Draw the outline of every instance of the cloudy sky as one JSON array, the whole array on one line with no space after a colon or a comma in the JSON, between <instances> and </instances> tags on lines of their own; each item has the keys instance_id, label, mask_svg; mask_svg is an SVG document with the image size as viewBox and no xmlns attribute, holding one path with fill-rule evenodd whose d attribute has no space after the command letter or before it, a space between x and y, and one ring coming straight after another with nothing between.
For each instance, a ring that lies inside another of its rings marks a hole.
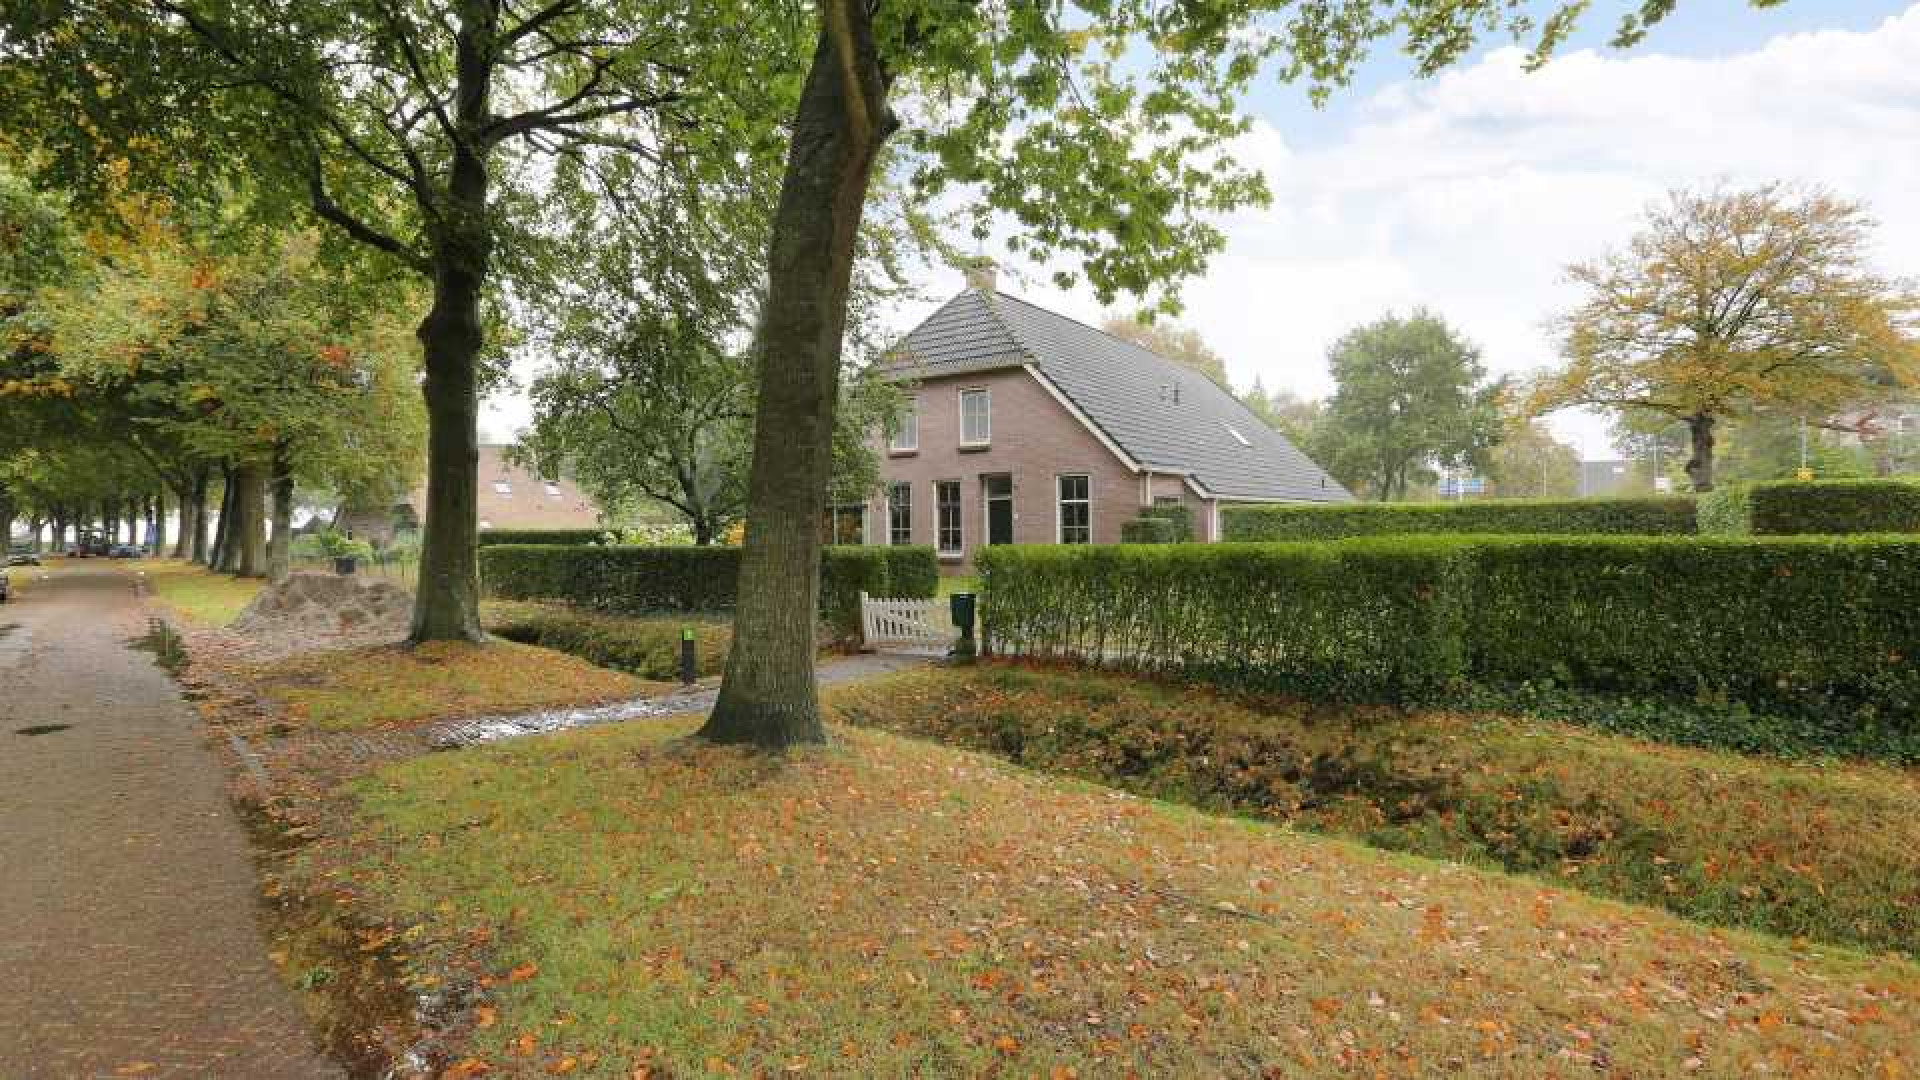
<instances>
[{"instance_id":1,"label":"cloudy sky","mask_svg":"<svg viewBox=\"0 0 1920 1080\"><path fill-rule=\"evenodd\" d=\"M1868 203L1880 221L1881 266L1887 272L1920 277L1920 4L1911 0L1796 0L1759 12L1740 0L1689 0L1639 48L1623 53L1603 47L1625 0L1595 0L1580 37L1543 71L1524 73L1518 48L1490 47L1435 80L1411 80L1404 58L1389 53L1370 62L1355 85L1318 111L1293 87L1266 86L1248 103L1257 125L1239 152L1266 173L1275 199L1269 208L1225 218L1228 250L1184 290L1185 316L1225 356L1233 379L1318 398L1331 391L1324 351L1344 330L1386 312L1424 305L1445 316L1481 347L1493 372L1530 371L1553 358L1541 323L1570 300L1560 269L1626 239L1643 207L1673 187L1783 179L1818 184ZM1103 313L1089 293L1059 293L1039 275L1007 268L1002 288L1090 322ZM1595 417L1556 417L1555 427L1588 458L1609 456L1604 424ZM962 285L956 271L929 267L924 278L929 301L897 312L902 332ZM509 395L488 410L489 434L507 435L524 420L524 407Z\"/></svg>"}]
</instances>

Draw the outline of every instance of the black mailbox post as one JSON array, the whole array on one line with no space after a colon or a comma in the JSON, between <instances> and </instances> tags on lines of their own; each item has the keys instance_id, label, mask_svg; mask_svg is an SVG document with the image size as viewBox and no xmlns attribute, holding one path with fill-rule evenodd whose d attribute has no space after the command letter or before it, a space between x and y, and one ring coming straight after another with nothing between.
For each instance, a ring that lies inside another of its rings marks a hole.
<instances>
[{"instance_id":1,"label":"black mailbox post","mask_svg":"<svg viewBox=\"0 0 1920 1080\"><path fill-rule=\"evenodd\" d=\"M956 592L950 596L950 613L953 624L960 630L960 637L952 651L953 656L960 659L973 659L977 653L974 629L976 610L976 595L968 592Z\"/></svg>"}]
</instances>

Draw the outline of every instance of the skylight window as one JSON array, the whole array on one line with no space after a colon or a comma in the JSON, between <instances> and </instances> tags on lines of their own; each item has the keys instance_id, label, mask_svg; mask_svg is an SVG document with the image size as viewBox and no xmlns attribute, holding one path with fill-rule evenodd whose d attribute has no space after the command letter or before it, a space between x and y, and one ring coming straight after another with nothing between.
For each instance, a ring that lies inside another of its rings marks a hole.
<instances>
[{"instance_id":1,"label":"skylight window","mask_svg":"<svg viewBox=\"0 0 1920 1080\"><path fill-rule=\"evenodd\" d=\"M1222 424L1229 435L1241 446L1251 448L1253 443L1237 429L1230 425Z\"/></svg>"}]
</instances>

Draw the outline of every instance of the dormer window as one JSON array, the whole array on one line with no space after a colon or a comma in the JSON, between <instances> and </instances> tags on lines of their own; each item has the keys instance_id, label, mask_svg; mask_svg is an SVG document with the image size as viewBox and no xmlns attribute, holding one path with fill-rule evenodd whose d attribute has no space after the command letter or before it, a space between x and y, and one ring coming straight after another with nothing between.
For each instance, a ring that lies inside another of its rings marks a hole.
<instances>
[{"instance_id":1,"label":"dormer window","mask_svg":"<svg viewBox=\"0 0 1920 1080\"><path fill-rule=\"evenodd\" d=\"M960 391L960 445L965 446L987 446L991 440L990 391L983 388L964 390Z\"/></svg>"}]
</instances>

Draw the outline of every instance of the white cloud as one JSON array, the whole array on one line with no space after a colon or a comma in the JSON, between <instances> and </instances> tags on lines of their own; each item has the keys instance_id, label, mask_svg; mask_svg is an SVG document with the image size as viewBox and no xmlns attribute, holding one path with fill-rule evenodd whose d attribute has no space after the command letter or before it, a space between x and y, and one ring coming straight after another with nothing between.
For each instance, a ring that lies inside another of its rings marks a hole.
<instances>
[{"instance_id":1,"label":"white cloud","mask_svg":"<svg viewBox=\"0 0 1920 1080\"><path fill-rule=\"evenodd\" d=\"M1879 257L1886 271L1920 278L1920 157L1913 140L1920 123L1920 5L1870 31L1783 35L1748 53L1709 58L1576 52L1527 74L1519 50L1507 49L1433 81L1396 84L1365 101L1351 130L1324 147L1291 149L1281 132L1262 122L1235 150L1242 161L1261 165L1276 196L1271 209L1224 220L1231 244L1206 276L1186 287L1187 316L1228 359L1234 379L1316 396L1330 391L1323 353L1341 332L1390 308L1432 307L1478 342L1494 372L1523 372L1552 360L1542 323L1573 295L1561 281L1561 267L1626 240L1644 206L1671 188L1780 179L1816 184L1867 202L1881 221ZM1089 319L1100 313L1090 294L1058 294L1035 273L1021 294ZM1591 458L1608 453L1603 422L1576 415L1556 424ZM959 284L942 276L933 289L941 296ZM906 326L925 312L901 313Z\"/></svg>"}]
</instances>

